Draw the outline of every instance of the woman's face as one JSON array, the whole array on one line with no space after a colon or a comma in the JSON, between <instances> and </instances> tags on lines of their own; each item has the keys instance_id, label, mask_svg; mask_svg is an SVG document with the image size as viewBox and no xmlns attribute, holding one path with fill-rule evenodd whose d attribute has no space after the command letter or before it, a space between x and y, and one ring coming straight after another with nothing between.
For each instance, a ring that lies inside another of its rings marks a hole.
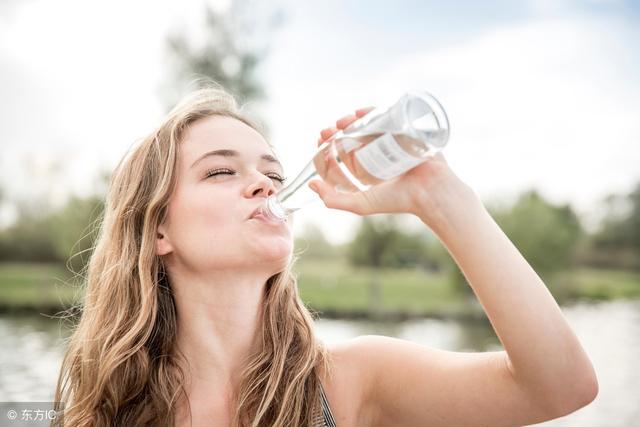
<instances>
[{"instance_id":1,"label":"woman's face","mask_svg":"<svg viewBox=\"0 0 640 427\"><path fill-rule=\"evenodd\" d=\"M158 255L168 255L168 266L194 273L204 273L224 269L273 269L272 274L282 271L287 264L293 247L290 223L268 223L261 219L250 219L251 215L269 195L274 194L282 188L283 171L274 154L264 139L257 131L240 121L230 117L212 116L198 121L192 124L179 145L177 177L177 186L170 199L167 219L159 228L160 236L157 241Z\"/></svg>"}]
</instances>

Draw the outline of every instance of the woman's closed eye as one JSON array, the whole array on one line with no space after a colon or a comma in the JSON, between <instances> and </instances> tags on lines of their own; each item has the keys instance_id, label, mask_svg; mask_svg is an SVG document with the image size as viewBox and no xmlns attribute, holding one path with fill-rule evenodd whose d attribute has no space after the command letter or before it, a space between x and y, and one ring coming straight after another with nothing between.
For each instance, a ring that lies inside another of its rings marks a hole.
<instances>
[{"instance_id":1,"label":"woman's closed eye","mask_svg":"<svg viewBox=\"0 0 640 427\"><path fill-rule=\"evenodd\" d=\"M216 169L207 170L205 174L205 178L208 178L220 175L235 175L236 172L230 169L226 168L220 168ZM272 179L278 181L281 185L287 179L274 172L269 172L264 174Z\"/></svg>"}]
</instances>

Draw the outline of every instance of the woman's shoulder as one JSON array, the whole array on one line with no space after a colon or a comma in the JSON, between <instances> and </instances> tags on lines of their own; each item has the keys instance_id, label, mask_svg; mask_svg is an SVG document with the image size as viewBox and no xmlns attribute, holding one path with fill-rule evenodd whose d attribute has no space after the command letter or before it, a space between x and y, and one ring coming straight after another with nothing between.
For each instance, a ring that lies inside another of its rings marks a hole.
<instances>
[{"instance_id":1,"label":"woman's shoulder","mask_svg":"<svg viewBox=\"0 0 640 427\"><path fill-rule=\"evenodd\" d=\"M333 415L338 426L347 426L351 425L364 426L371 426L372 415L370 405L368 405L371 387L371 371L373 355L363 350L371 346L371 341L384 337L364 336L359 336L354 338L326 344L331 360L331 373L322 377L322 383Z\"/></svg>"}]
</instances>

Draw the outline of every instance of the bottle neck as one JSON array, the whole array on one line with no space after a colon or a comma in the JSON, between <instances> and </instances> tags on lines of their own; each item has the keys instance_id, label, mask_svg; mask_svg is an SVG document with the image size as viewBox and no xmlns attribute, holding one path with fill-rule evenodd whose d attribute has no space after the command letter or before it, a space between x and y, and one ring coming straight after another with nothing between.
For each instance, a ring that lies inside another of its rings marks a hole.
<instances>
[{"instance_id":1,"label":"bottle neck","mask_svg":"<svg viewBox=\"0 0 640 427\"><path fill-rule=\"evenodd\" d=\"M310 190L307 185L308 181L315 177L318 173L315 167L314 159L331 144L331 139L320 145L309 162L294 179L291 183L283 188L276 194L268 197L263 208L263 213L269 220L276 221L284 221L289 215L315 199L319 198L317 194Z\"/></svg>"},{"instance_id":2,"label":"bottle neck","mask_svg":"<svg viewBox=\"0 0 640 427\"><path fill-rule=\"evenodd\" d=\"M294 195L306 187L307 182L317 175L318 175L315 165L314 160L319 153L326 149L329 144L331 144L331 139L322 144L314 154L310 161L307 164L291 183L278 192L276 198L280 203L285 204Z\"/></svg>"}]
</instances>

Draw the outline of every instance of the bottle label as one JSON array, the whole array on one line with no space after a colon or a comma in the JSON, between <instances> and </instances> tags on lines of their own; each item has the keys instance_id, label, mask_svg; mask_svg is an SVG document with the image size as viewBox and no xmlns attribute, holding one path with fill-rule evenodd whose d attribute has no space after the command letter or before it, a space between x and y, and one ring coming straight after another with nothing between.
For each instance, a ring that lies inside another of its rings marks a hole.
<instances>
[{"instance_id":1,"label":"bottle label","mask_svg":"<svg viewBox=\"0 0 640 427\"><path fill-rule=\"evenodd\" d=\"M376 177L383 180L387 180L399 175L419 164L426 159L412 156L405 151L396 141L392 134L385 133L379 137L355 152L355 156L359 163L367 172Z\"/></svg>"},{"instance_id":2,"label":"bottle label","mask_svg":"<svg viewBox=\"0 0 640 427\"><path fill-rule=\"evenodd\" d=\"M342 146L342 149L347 153L348 153L353 150L362 145L362 143L357 140L357 139L345 137L340 139L340 142Z\"/></svg>"}]
</instances>

